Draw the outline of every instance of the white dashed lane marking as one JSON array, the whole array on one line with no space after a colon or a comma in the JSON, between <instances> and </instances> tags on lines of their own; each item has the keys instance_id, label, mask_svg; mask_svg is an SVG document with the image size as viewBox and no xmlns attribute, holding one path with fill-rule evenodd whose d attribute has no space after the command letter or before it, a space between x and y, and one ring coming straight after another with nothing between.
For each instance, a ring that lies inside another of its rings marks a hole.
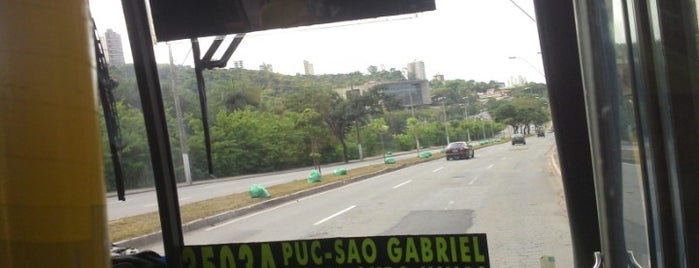
<instances>
[{"instance_id":1,"label":"white dashed lane marking","mask_svg":"<svg viewBox=\"0 0 699 268\"><path fill-rule=\"evenodd\" d=\"M393 189L395 189L407 184L413 181L411 180L407 180L409 181L406 181L393 187Z\"/></svg>"},{"instance_id":2,"label":"white dashed lane marking","mask_svg":"<svg viewBox=\"0 0 699 268\"><path fill-rule=\"evenodd\" d=\"M315 223L314 224L314 225L318 225L342 214L356 207L356 205L353 205L349 207L332 215L321 220Z\"/></svg>"}]
</instances>

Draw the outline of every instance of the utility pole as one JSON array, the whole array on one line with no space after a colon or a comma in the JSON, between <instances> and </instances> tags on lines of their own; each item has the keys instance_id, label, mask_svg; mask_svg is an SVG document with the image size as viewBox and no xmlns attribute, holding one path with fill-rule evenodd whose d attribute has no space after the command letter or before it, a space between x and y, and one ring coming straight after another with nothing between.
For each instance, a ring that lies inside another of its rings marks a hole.
<instances>
[{"instance_id":1,"label":"utility pole","mask_svg":"<svg viewBox=\"0 0 699 268\"><path fill-rule=\"evenodd\" d=\"M410 108L411 112L411 116L414 117L415 117L414 109L414 105L413 101L412 92L409 92Z\"/></svg>"},{"instance_id":2,"label":"utility pole","mask_svg":"<svg viewBox=\"0 0 699 268\"><path fill-rule=\"evenodd\" d=\"M169 54L170 70L171 90L173 94L174 102L178 127L178 133L182 155L182 158L185 176L185 180L188 185L192 185L192 179L189 159L188 156L188 148L186 142L186 134L184 130L181 107L180 102L180 98L177 90L176 89L176 73L172 53L171 45L168 43Z\"/></svg>"},{"instance_id":3,"label":"utility pole","mask_svg":"<svg viewBox=\"0 0 699 268\"><path fill-rule=\"evenodd\" d=\"M363 155L362 144L359 126L359 122L356 120L355 119L355 124L357 135L358 144L359 158L361 160L363 160Z\"/></svg>"},{"instance_id":4,"label":"utility pole","mask_svg":"<svg viewBox=\"0 0 699 268\"><path fill-rule=\"evenodd\" d=\"M415 125L414 134L416 142L416 149L418 157L419 157L420 153L420 147L418 130L418 126L417 124ZM415 118L414 107L413 99L412 94L412 90L409 94L410 104L412 117ZM417 120L418 122L419 124L419 120Z\"/></svg>"},{"instance_id":5,"label":"utility pole","mask_svg":"<svg viewBox=\"0 0 699 268\"><path fill-rule=\"evenodd\" d=\"M464 111L465 120L468 120L468 113L467 109L468 107L468 103L465 103L464 106L465 106Z\"/></svg>"},{"instance_id":6,"label":"utility pole","mask_svg":"<svg viewBox=\"0 0 699 268\"><path fill-rule=\"evenodd\" d=\"M447 117L446 102L444 102L444 117L445 127L446 141L448 145L450 142L449 134L448 129L448 122Z\"/></svg>"}]
</instances>

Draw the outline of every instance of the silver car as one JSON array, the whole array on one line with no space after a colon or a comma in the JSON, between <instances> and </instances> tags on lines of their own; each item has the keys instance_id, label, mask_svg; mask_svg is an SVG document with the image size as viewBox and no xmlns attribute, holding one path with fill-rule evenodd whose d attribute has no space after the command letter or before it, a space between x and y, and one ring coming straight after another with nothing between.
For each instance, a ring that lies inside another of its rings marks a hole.
<instances>
[{"instance_id":1,"label":"silver car","mask_svg":"<svg viewBox=\"0 0 699 268\"><path fill-rule=\"evenodd\" d=\"M515 134L514 134L511 139L512 145L520 144L525 145L526 145L526 142L525 137L523 134L519 133Z\"/></svg>"}]
</instances>

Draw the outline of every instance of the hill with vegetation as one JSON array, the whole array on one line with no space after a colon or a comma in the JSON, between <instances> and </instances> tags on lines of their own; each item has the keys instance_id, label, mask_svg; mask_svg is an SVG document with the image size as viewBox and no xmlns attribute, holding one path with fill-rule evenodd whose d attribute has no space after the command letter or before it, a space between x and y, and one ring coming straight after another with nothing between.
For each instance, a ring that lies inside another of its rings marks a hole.
<instances>
[{"instance_id":1,"label":"hill with vegetation","mask_svg":"<svg viewBox=\"0 0 699 268\"><path fill-rule=\"evenodd\" d=\"M540 96L545 100L545 85L532 83L511 89L514 97L504 100L479 100L478 95L501 84L495 81L481 82L460 80L430 81L433 104L410 111L404 108L395 98L383 94L378 90L371 90L360 96L340 96L334 89L347 88L372 82L394 82L407 80L398 69L379 70L374 66L369 66L366 73L311 75L284 75L272 72L241 69L218 69L205 71L206 96L212 152L213 174L208 174L200 101L193 67L160 65L158 69L164 104L166 109L172 156L178 181L184 181L182 149L188 153L193 180L199 180L265 172L300 167L307 167L359 158L358 145L360 140L364 156L381 155L388 151L410 150L416 147L416 131L421 147L442 146L447 143L447 132L450 140L486 139L497 135L508 125L518 127L531 124L544 124L537 119L523 118L522 114L532 111L548 116L541 101L525 101L512 99L533 99ZM118 145L126 187L130 189L153 186L153 180L140 100L133 65L110 66L110 75L119 83L113 93L120 122L121 139ZM110 192L114 187L114 174L109 150L104 150L106 186ZM185 146L180 145L174 95L179 96L183 125ZM108 141L102 118L103 147L108 149ZM483 116L488 110L498 122ZM512 107L518 117L512 116Z\"/></svg>"}]
</instances>

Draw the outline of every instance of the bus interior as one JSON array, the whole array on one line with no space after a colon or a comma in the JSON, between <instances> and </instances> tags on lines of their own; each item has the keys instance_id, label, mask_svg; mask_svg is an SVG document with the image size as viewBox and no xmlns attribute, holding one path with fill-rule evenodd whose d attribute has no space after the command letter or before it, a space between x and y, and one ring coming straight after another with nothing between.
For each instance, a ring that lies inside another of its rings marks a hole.
<instances>
[{"instance_id":1,"label":"bus interior","mask_svg":"<svg viewBox=\"0 0 699 268\"><path fill-rule=\"evenodd\" d=\"M699 180L699 22L699 3L695 0L642 0L568 1L532 0L540 48L552 128L555 143L571 244L572 267L699 267L699 212ZM111 262L102 166L102 150L114 153L107 160L118 165L117 146L101 149L96 115L100 113L98 101L110 129L109 114L116 110L107 90L117 86L109 78L99 42L93 42L94 31L87 1L74 0L49 3L38 1L4 1L0 6L0 109L0 267L109 267ZM211 146L203 71L225 67L247 34L281 28L299 27L439 10L441 1L429 0L342 1L324 0L231 0L211 1L121 0L145 126L161 228L164 267L237 267L229 248L219 245L189 247L185 243L178 191L169 133L174 131L167 119L153 46L159 42L190 40L199 106L204 115L196 120L203 126L208 174L213 174ZM415 241L447 247L451 238L472 245L462 249L464 263L447 263L456 267L498 267L492 247L481 253L475 245L486 240L485 235L442 237L418 232L407 237L368 236L356 247L358 264L324 261L322 255L313 266L313 256L298 267L366 267L371 260L389 266L392 256L376 256L376 248ZM251 254L292 254L290 244L268 244L233 245L234 250ZM228 35L229 47L217 52L225 38L215 39L202 55L198 38ZM308 241L311 250L355 243L353 239L334 241ZM417 264L407 257L392 263L401 267L436 267L440 263ZM275 257L268 262L245 267L294 267ZM128 197L122 184L116 183L119 200ZM420 258L434 259L422 250ZM471 25L452 25L447 27L475 27ZM371 238L373 244L361 244Z\"/></svg>"}]
</instances>

